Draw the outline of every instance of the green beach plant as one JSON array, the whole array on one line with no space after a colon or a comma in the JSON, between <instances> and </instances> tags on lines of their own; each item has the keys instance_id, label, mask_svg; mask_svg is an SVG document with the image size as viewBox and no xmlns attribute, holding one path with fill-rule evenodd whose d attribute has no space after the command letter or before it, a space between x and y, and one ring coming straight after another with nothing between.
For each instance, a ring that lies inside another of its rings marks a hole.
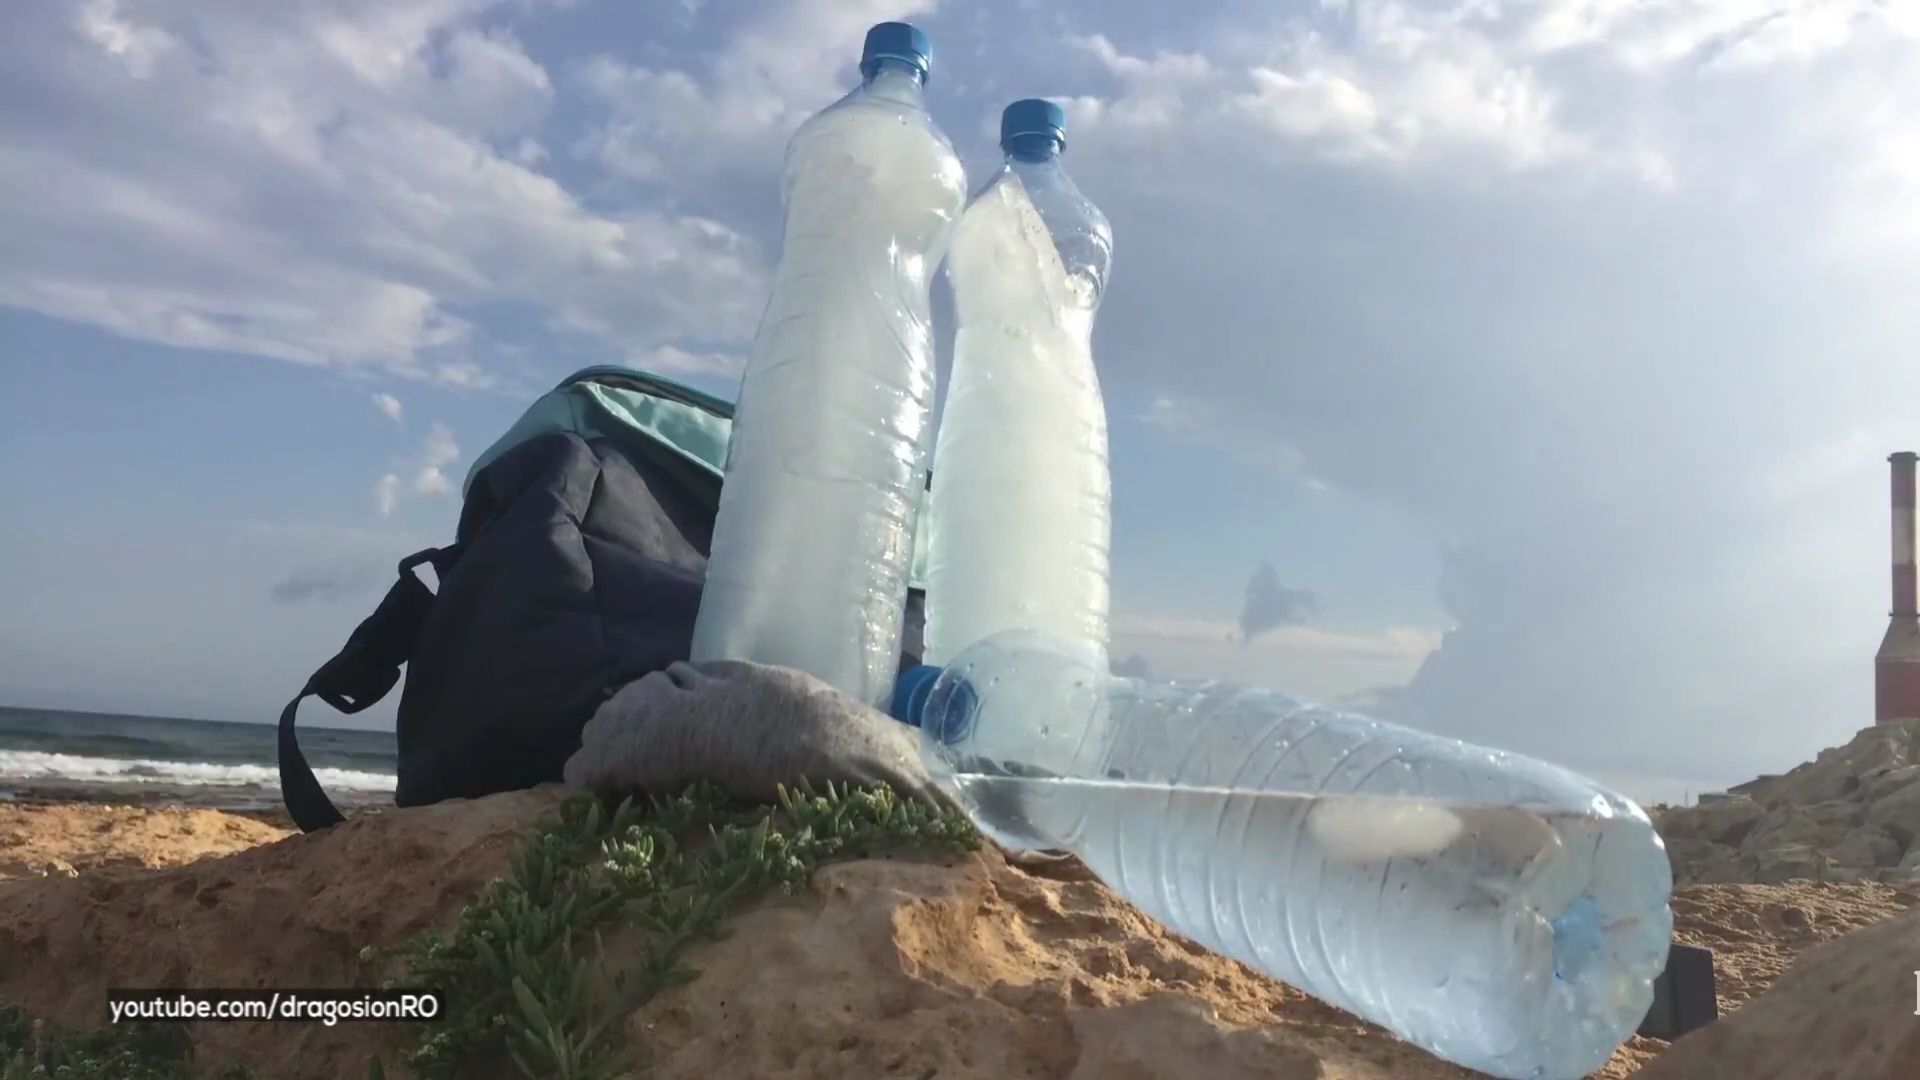
<instances>
[{"instance_id":1,"label":"green beach plant","mask_svg":"<svg viewBox=\"0 0 1920 1080\"><path fill-rule=\"evenodd\" d=\"M886 785L781 788L776 806L756 806L731 800L712 784L697 784L674 797L608 805L589 795L574 796L518 844L505 875L461 911L450 934L424 933L390 950L361 949L360 961L397 973L385 983L446 991L442 1020L425 1025L404 1063L369 1059L366 1080L410 1074L424 1080L466 1080L517 1075L532 1080L606 1080L635 1070L634 1055L622 1038L621 1019L665 989L696 978L683 957L689 944L725 937L726 919L753 897L775 889L794 894L826 862L909 851L962 851L978 846L978 835L962 814L901 797ZM0 1006L0 1080L251 1080L244 1067L213 1074L194 1068L188 1031L180 1024L142 1023L71 1034L56 1033L12 1006Z\"/></svg>"},{"instance_id":2,"label":"green beach plant","mask_svg":"<svg viewBox=\"0 0 1920 1080\"><path fill-rule=\"evenodd\" d=\"M633 1053L621 1037L620 1020L663 990L696 977L682 957L691 943L724 937L724 920L750 898L772 889L794 893L826 862L906 850L964 850L977 846L978 836L962 814L901 797L884 785L781 788L777 806L756 806L732 801L713 785L697 784L674 797L622 802L611 809L589 795L565 802L557 819L538 826L511 857L508 874L462 912L450 935L423 934L385 955L363 949L367 962L398 961L402 975L390 984L447 989L446 1018L427 1029L406 1062L421 1080L445 1080L491 1075L507 1062L527 1080L605 1080L634 1070Z\"/></svg>"},{"instance_id":3,"label":"green beach plant","mask_svg":"<svg viewBox=\"0 0 1920 1080\"><path fill-rule=\"evenodd\" d=\"M167 1023L137 1023L82 1033L60 1033L30 1019L15 1006L0 1006L0 1080L200 1080L208 1075L193 1068L191 1044L183 1025ZM250 1080L251 1073L237 1066L219 1075L219 1080Z\"/></svg>"}]
</instances>

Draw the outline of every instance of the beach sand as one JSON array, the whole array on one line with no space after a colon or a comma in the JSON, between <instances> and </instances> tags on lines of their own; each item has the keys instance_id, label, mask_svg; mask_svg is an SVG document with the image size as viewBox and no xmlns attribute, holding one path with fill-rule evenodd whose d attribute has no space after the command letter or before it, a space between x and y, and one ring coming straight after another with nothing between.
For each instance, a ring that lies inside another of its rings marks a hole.
<instances>
[{"instance_id":1,"label":"beach sand","mask_svg":"<svg viewBox=\"0 0 1920 1080\"><path fill-rule=\"evenodd\" d=\"M898 1064L945 1078L1031 1074L1077 1080L1174 1077L1471 1078L1370 1026L1158 929L1077 869L1035 875L988 851L938 865L880 861L827 867L809 897L772 901L744 915L731 939L704 949L698 993L674 991L631 1019L628 1038L648 1046L659 1076L740 1075L795 1078ZM356 978L352 954L362 944L387 944L444 919L502 869L511 842L557 801L549 790L371 816L309 838L255 817L204 809L46 801L0 803L0 949L28 956L20 971L0 971L0 999L68 1024L97 1024L106 985L343 985ZM1723 1016L1762 993L1807 949L1920 905L1920 893L1883 884L1796 883L1692 886L1675 895L1677 939L1714 948ZM195 1038L216 1060L242 1061L284 1076L358 1075L366 1045L399 1046L406 1032L293 1025L206 1025ZM1633 1038L1596 1077L1623 1080L1666 1050L1664 1042ZM72 985L51 987L37 971L66 971ZM874 1009L893 1014L878 1026L868 1022Z\"/></svg>"},{"instance_id":2,"label":"beach sand","mask_svg":"<svg viewBox=\"0 0 1920 1080\"><path fill-rule=\"evenodd\" d=\"M158 868L225 854L277 840L289 834L290 828L275 819L284 816L268 812L245 814L207 809L100 804L74 799L27 798L0 802L0 879L57 874L72 876L82 871L110 867Z\"/></svg>"}]
</instances>

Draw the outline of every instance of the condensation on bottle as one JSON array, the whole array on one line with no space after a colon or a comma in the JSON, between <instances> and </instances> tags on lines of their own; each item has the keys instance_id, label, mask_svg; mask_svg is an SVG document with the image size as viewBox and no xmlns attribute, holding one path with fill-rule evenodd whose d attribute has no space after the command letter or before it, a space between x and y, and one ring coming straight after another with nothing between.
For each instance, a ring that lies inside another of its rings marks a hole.
<instances>
[{"instance_id":1,"label":"condensation on bottle","mask_svg":"<svg viewBox=\"0 0 1920 1080\"><path fill-rule=\"evenodd\" d=\"M1271 690L1213 682L1169 684L1110 676L1101 650L1049 635L1012 630L974 644L944 669L917 668L901 679L896 713L921 727L927 765L986 833L1008 848L1070 850L1132 904L1179 933L1389 1030L1443 1058L1502 1078L1573 1080L1599 1068L1645 1018L1672 939L1671 872L1664 846L1643 810L1625 797L1558 766L1303 702Z\"/></svg>"},{"instance_id":2,"label":"condensation on bottle","mask_svg":"<svg viewBox=\"0 0 1920 1080\"><path fill-rule=\"evenodd\" d=\"M1002 166L967 205L946 262L958 316L953 362L933 460L933 488L928 508L926 660L942 663L968 644L1001 629L1037 628L1105 648L1108 634L1111 489L1106 415L1092 350L1093 321L1110 272L1113 233L1105 216L1076 186L1061 163L1066 141L1063 110L1049 101L1028 98L1007 106L1001 120Z\"/></svg>"},{"instance_id":3,"label":"condensation on bottle","mask_svg":"<svg viewBox=\"0 0 1920 1080\"><path fill-rule=\"evenodd\" d=\"M932 55L925 34L905 23L882 23L869 30L861 63L862 85L800 126L788 145L784 183L786 220L781 260L739 393L703 595L692 641L692 659L742 659L803 670L862 700L884 705L895 682L920 498L925 488L934 372L929 313L930 275L941 260L965 200L965 176L952 146L925 111L922 94Z\"/></svg>"}]
</instances>

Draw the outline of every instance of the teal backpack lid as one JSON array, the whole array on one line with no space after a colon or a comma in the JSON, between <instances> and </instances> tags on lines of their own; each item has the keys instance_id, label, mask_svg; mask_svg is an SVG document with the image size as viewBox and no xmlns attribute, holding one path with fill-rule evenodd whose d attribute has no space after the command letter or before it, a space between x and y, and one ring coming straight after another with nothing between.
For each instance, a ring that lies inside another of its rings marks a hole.
<instances>
[{"instance_id":1,"label":"teal backpack lid","mask_svg":"<svg viewBox=\"0 0 1920 1080\"><path fill-rule=\"evenodd\" d=\"M555 389L563 389L571 385L601 378L610 378L640 383L656 389L665 396L683 401L708 411L731 418L734 411L734 403L657 374L619 365L595 365L581 369L561 381Z\"/></svg>"},{"instance_id":2,"label":"teal backpack lid","mask_svg":"<svg viewBox=\"0 0 1920 1080\"><path fill-rule=\"evenodd\" d=\"M595 365L575 372L534 402L519 419L472 463L463 485L463 497L481 470L516 445L543 434L568 431L584 438L604 438L626 445L640 455L655 455L664 447L701 473L711 475L717 483L723 476L735 404L654 373L617 365ZM916 530L909 587L925 590L926 551L925 530ZM923 490L920 508L923 520L928 500Z\"/></svg>"},{"instance_id":3,"label":"teal backpack lid","mask_svg":"<svg viewBox=\"0 0 1920 1080\"><path fill-rule=\"evenodd\" d=\"M697 468L719 477L723 473L733 407L731 403L652 373L610 364L578 370L534 402L504 435L479 456L467 473L463 495L483 468L515 446L539 435L555 432L570 432L586 438L607 438L650 454L668 448Z\"/></svg>"}]
</instances>

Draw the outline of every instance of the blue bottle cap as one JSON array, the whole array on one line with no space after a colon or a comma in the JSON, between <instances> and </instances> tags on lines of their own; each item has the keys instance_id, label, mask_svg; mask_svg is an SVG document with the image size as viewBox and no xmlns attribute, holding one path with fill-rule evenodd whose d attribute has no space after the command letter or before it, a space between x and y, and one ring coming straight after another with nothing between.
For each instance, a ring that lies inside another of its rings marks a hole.
<instances>
[{"instance_id":1,"label":"blue bottle cap","mask_svg":"<svg viewBox=\"0 0 1920 1080\"><path fill-rule=\"evenodd\" d=\"M872 77L880 60L890 59L907 63L919 71L923 83L930 75L931 48L928 38L921 30L910 24L899 22L883 22L873 26L866 35L860 67L863 76Z\"/></svg>"},{"instance_id":2,"label":"blue bottle cap","mask_svg":"<svg viewBox=\"0 0 1920 1080\"><path fill-rule=\"evenodd\" d=\"M1039 136L1052 140L1057 151L1065 146L1064 111L1055 103L1042 99L1022 99L1009 104L1002 113L1000 144L1004 150L1011 150L1016 140L1026 136Z\"/></svg>"},{"instance_id":3,"label":"blue bottle cap","mask_svg":"<svg viewBox=\"0 0 1920 1080\"><path fill-rule=\"evenodd\" d=\"M897 677L890 712L893 718L914 727L919 727L926 703L935 682L944 669L939 666L922 664L905 671Z\"/></svg>"}]
</instances>

